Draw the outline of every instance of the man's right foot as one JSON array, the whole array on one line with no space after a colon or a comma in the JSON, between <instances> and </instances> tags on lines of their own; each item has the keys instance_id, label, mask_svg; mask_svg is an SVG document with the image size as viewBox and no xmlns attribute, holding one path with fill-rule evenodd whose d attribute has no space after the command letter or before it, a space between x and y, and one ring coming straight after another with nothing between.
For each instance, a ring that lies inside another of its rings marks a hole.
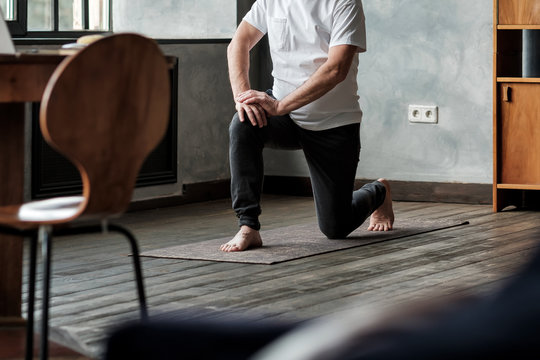
<instances>
[{"instance_id":1,"label":"man's right foot","mask_svg":"<svg viewBox=\"0 0 540 360\"><path fill-rule=\"evenodd\" d=\"M387 231L392 230L394 221L394 216L392 204L392 199L390 185L387 180L382 178L377 180L382 183L386 189L386 194L385 199L382 205L376 210L371 214L370 220L370 224L368 228L369 231Z\"/></svg>"},{"instance_id":2,"label":"man's right foot","mask_svg":"<svg viewBox=\"0 0 540 360\"><path fill-rule=\"evenodd\" d=\"M226 252L230 252L243 251L249 249L249 248L260 247L262 246L262 240L259 231L253 229L249 227L244 225L240 229L234 238L225 244L221 245L220 250Z\"/></svg>"}]
</instances>

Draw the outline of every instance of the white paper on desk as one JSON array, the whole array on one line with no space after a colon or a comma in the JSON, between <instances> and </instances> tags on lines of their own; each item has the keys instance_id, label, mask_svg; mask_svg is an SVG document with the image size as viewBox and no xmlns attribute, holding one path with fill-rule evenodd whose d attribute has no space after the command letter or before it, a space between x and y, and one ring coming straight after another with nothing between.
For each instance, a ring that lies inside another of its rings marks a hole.
<instances>
[{"instance_id":1,"label":"white paper on desk","mask_svg":"<svg viewBox=\"0 0 540 360\"><path fill-rule=\"evenodd\" d=\"M1 8L0 11L0 54L15 54L15 50L13 42L2 12Z\"/></svg>"}]
</instances>

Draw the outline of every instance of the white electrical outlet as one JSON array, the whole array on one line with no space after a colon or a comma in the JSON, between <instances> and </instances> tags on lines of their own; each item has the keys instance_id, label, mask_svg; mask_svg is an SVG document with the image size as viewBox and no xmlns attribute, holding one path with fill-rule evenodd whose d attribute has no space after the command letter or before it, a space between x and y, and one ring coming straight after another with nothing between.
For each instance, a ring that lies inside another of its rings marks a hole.
<instances>
[{"instance_id":1,"label":"white electrical outlet","mask_svg":"<svg viewBox=\"0 0 540 360\"><path fill-rule=\"evenodd\" d=\"M408 116L409 122L414 123L421 123L438 124L438 107L430 105L409 105Z\"/></svg>"}]
</instances>

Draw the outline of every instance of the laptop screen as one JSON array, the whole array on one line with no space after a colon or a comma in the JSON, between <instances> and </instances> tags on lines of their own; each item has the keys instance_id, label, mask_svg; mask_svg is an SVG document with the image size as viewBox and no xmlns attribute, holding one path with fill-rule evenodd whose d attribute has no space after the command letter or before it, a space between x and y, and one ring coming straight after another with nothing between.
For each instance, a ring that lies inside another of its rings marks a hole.
<instances>
[{"instance_id":1,"label":"laptop screen","mask_svg":"<svg viewBox=\"0 0 540 360\"><path fill-rule=\"evenodd\" d=\"M12 39L3 15L1 8L0 9L0 54L15 54L15 50Z\"/></svg>"}]
</instances>

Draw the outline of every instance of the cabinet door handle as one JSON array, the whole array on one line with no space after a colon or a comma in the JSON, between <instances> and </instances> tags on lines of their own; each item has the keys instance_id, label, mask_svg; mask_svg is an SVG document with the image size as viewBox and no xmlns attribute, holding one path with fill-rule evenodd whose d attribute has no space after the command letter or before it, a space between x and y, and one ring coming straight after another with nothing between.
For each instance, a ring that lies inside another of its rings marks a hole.
<instances>
[{"instance_id":1,"label":"cabinet door handle","mask_svg":"<svg viewBox=\"0 0 540 360\"><path fill-rule=\"evenodd\" d=\"M506 102L510 102L512 101L511 98L512 89L511 88L509 85L504 85L503 88L503 101Z\"/></svg>"}]
</instances>

